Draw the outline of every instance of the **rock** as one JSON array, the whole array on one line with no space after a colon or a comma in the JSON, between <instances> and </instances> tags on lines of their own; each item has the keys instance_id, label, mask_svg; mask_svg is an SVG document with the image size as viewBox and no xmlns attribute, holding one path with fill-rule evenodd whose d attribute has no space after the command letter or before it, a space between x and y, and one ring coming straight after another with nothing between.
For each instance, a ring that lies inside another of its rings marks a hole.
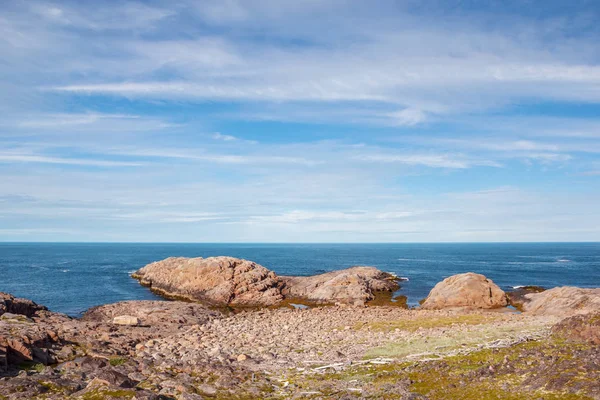
<instances>
[{"instance_id":1,"label":"rock","mask_svg":"<svg viewBox=\"0 0 600 400\"><path fill-rule=\"evenodd\" d=\"M152 263L135 272L132 276L159 293L171 297L177 297L224 306L269 306L279 303L283 298L281 291L281 284L275 273L254 262L230 257L190 258L178 257Z\"/></svg>"},{"instance_id":2,"label":"rock","mask_svg":"<svg viewBox=\"0 0 600 400\"><path fill-rule=\"evenodd\" d=\"M373 267L356 267L309 277L278 276L273 272L254 262L230 257L186 258L178 257L152 263L137 271L132 276L159 293L167 297L178 297L215 305L240 307L247 306L271 306L282 302L286 297L292 299L303 299L310 302L331 304L340 303L363 305L367 301L372 300L378 291L393 291L399 288L396 278L392 275L381 271Z\"/></svg>"},{"instance_id":3,"label":"rock","mask_svg":"<svg viewBox=\"0 0 600 400\"><path fill-rule=\"evenodd\" d=\"M552 334L556 337L564 339L587 343L595 345L600 345L600 312L578 315L564 319L552 328Z\"/></svg>"},{"instance_id":4,"label":"rock","mask_svg":"<svg viewBox=\"0 0 600 400\"><path fill-rule=\"evenodd\" d=\"M460 307L468 307L484 309L503 307L507 305L507 301L506 294L495 284L491 280L480 274L470 272L452 276L445 279L434 287L422 304L420 308L427 309L438 309Z\"/></svg>"},{"instance_id":5,"label":"rock","mask_svg":"<svg viewBox=\"0 0 600 400\"><path fill-rule=\"evenodd\" d=\"M170 327L175 328L180 325L203 325L211 319L219 317L222 315L219 311L211 310L202 304L174 301L141 301L127 301L99 306L90 309L83 315L82 320L95 322L108 323L112 322L115 317L125 315L136 317L146 325L164 328Z\"/></svg>"},{"instance_id":6,"label":"rock","mask_svg":"<svg viewBox=\"0 0 600 400\"><path fill-rule=\"evenodd\" d=\"M545 291L546 289L542 287L536 286L523 286L515 289L507 293L506 292L509 304L518 310L523 312L523 307L525 303L529 301L525 296L532 293L539 293Z\"/></svg>"},{"instance_id":7,"label":"rock","mask_svg":"<svg viewBox=\"0 0 600 400\"><path fill-rule=\"evenodd\" d=\"M305 277L283 276L281 278L285 284L283 292L286 297L302 299L318 303L340 303L361 305L370 300L374 299L376 292L381 291L393 292L399 288L396 278L391 274L383 272L373 267L360 266L313 276Z\"/></svg>"},{"instance_id":8,"label":"rock","mask_svg":"<svg viewBox=\"0 0 600 400\"><path fill-rule=\"evenodd\" d=\"M0 292L0 315L7 313L22 315L26 317L31 317L40 311L47 310L47 308L39 305L32 301L27 299L17 298L7 293Z\"/></svg>"},{"instance_id":9,"label":"rock","mask_svg":"<svg viewBox=\"0 0 600 400\"><path fill-rule=\"evenodd\" d=\"M0 320L12 321L19 322L33 322L32 320L24 315L20 314L15 314L7 312L6 312L0 316Z\"/></svg>"},{"instance_id":10,"label":"rock","mask_svg":"<svg viewBox=\"0 0 600 400\"><path fill-rule=\"evenodd\" d=\"M208 384L200 384L197 388L199 392L200 392L206 395L213 396L217 393L217 389L215 387Z\"/></svg>"},{"instance_id":11,"label":"rock","mask_svg":"<svg viewBox=\"0 0 600 400\"><path fill-rule=\"evenodd\" d=\"M237 361L240 362L246 361L248 358L248 356L244 354L241 354L237 356Z\"/></svg>"},{"instance_id":12,"label":"rock","mask_svg":"<svg viewBox=\"0 0 600 400\"><path fill-rule=\"evenodd\" d=\"M592 289L585 289L574 287L558 287L539 293L528 294L524 296L526 300L522 307L524 312L535 315L548 315L565 316L595 312L600 310L600 288Z\"/></svg>"},{"instance_id":13,"label":"rock","mask_svg":"<svg viewBox=\"0 0 600 400\"><path fill-rule=\"evenodd\" d=\"M119 325L136 326L140 324L140 322L138 318L133 316L127 315L120 315L122 316L118 316L114 317L112 322L117 325Z\"/></svg>"}]
</instances>

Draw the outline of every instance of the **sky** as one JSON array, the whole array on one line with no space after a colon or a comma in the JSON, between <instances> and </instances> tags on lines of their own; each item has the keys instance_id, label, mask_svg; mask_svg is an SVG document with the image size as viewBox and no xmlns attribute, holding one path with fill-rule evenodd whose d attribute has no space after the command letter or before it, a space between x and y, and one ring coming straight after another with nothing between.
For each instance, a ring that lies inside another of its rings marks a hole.
<instances>
[{"instance_id":1,"label":"sky","mask_svg":"<svg viewBox=\"0 0 600 400\"><path fill-rule=\"evenodd\" d=\"M437 242L600 241L600 23L599 1L349 0L56 1L6 0L0 2L0 241L217 242Z\"/></svg>"}]
</instances>

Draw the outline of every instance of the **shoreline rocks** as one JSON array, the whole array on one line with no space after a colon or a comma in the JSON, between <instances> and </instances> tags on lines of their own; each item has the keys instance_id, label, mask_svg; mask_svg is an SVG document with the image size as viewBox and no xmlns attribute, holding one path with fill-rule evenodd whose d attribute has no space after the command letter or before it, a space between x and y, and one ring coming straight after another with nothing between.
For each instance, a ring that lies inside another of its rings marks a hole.
<instances>
[{"instance_id":1,"label":"shoreline rocks","mask_svg":"<svg viewBox=\"0 0 600 400\"><path fill-rule=\"evenodd\" d=\"M152 263L135 272L132 277L159 294L169 298L183 299L200 302L215 306L244 307L257 307L274 306L280 304L285 300L304 301L315 304L332 304L337 303L361 305L374 298L376 293L382 291L392 292L400 287L393 275L379 270L373 267L354 267L309 277L280 276L260 265L251 261L229 257L194 258L175 257Z\"/></svg>"},{"instance_id":2,"label":"shoreline rocks","mask_svg":"<svg viewBox=\"0 0 600 400\"><path fill-rule=\"evenodd\" d=\"M581 288L564 286L566 287L558 287L538 293L532 293L524 295L523 311L532 315L554 315L563 316L579 314L586 314L600 310L600 288L592 289L587 289Z\"/></svg>"},{"instance_id":3,"label":"shoreline rocks","mask_svg":"<svg viewBox=\"0 0 600 400\"><path fill-rule=\"evenodd\" d=\"M319 304L328 303L337 303L363 305L368 301L373 300L376 292L393 292L399 288L396 278L390 274L381 271L373 267L364 267L360 266L313 276L280 276L285 284L282 292L286 298L293 298L302 299Z\"/></svg>"},{"instance_id":4,"label":"shoreline rocks","mask_svg":"<svg viewBox=\"0 0 600 400\"><path fill-rule=\"evenodd\" d=\"M198 258L170 257L164 260L152 263L135 272L132 276L161 295L168 297L198 301L217 306L269 306L282 302L281 283L275 273L251 261L221 256L222 257Z\"/></svg>"},{"instance_id":5,"label":"shoreline rocks","mask_svg":"<svg viewBox=\"0 0 600 400\"><path fill-rule=\"evenodd\" d=\"M546 290L545 288L538 286L521 286L523 287L518 287L511 291L507 292L508 303L515 308L520 311L524 311L523 307L525 303L529 301L525 296L529 294L536 293L540 293Z\"/></svg>"},{"instance_id":6,"label":"shoreline rocks","mask_svg":"<svg viewBox=\"0 0 600 400\"><path fill-rule=\"evenodd\" d=\"M483 309L488 309L505 307L508 304L506 294L491 280L480 274L470 272L451 276L436 284L422 304L420 308L427 309L439 309L461 307L467 307Z\"/></svg>"}]
</instances>

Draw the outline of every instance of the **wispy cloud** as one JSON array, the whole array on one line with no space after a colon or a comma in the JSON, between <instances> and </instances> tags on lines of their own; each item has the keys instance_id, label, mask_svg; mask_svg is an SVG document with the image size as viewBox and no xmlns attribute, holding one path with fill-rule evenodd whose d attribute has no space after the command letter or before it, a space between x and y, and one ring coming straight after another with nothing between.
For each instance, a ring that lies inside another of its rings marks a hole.
<instances>
[{"instance_id":1,"label":"wispy cloud","mask_svg":"<svg viewBox=\"0 0 600 400\"><path fill-rule=\"evenodd\" d=\"M142 166L142 163L126 161L117 161L101 160L85 158L86 159L56 157L28 154L0 153L0 162L9 163L29 163L52 164L103 167L135 167Z\"/></svg>"},{"instance_id":2,"label":"wispy cloud","mask_svg":"<svg viewBox=\"0 0 600 400\"><path fill-rule=\"evenodd\" d=\"M81 220L89 221L90 239L261 241L513 240L600 239L597 176L600 147L600 65L598 61L598 9L593 3L568 3L558 13L538 1L520 4L518 13L499 2L451 4L435 0L419 2L340 0L279 1L275 0L131 1L118 3L32 0L0 3L0 188L1 238L48 238L54 228L69 230L55 235L72 238L81 229Z\"/></svg>"}]
</instances>

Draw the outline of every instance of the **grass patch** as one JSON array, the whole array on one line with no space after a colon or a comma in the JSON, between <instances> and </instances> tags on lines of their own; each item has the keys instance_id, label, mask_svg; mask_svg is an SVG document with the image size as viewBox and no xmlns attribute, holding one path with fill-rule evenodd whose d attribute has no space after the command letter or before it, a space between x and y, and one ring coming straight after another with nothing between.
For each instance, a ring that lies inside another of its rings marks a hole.
<instances>
[{"instance_id":1,"label":"grass patch","mask_svg":"<svg viewBox=\"0 0 600 400\"><path fill-rule=\"evenodd\" d=\"M393 399L402 397L403 390L426 396L431 400L459 399L464 400L587 400L594 398L587 395L597 392L598 372L586 371L565 378L564 373L582 366L582 360L577 361L572 358L587 349L567 343L547 339L542 341L524 343L510 347L497 349L486 349L468 354L449 357L436 361L424 362L408 361L383 365L369 365L353 367L342 371L322 374L289 376L288 380L303 390L317 390L326 398L346 393L348 388L360 387L364 398ZM563 381L559 386L554 374L562 377ZM595 350L587 347L588 354ZM575 363L569 365L569 360ZM564 364L561 360L568 360Z\"/></svg>"},{"instance_id":2,"label":"grass patch","mask_svg":"<svg viewBox=\"0 0 600 400\"><path fill-rule=\"evenodd\" d=\"M510 339L524 336L527 333L532 333L538 331L543 328L543 325L530 325L526 327L518 324L516 325L490 326L484 326L474 330L458 331L451 331L439 336L421 336L405 341L391 342L381 347L368 350L363 358L367 359L379 357L400 358L417 355L429 356L442 355L456 350L474 348L499 339Z\"/></svg>"},{"instance_id":3,"label":"grass patch","mask_svg":"<svg viewBox=\"0 0 600 400\"><path fill-rule=\"evenodd\" d=\"M119 399L133 399L135 396L135 391L129 390L106 390L98 389L86 393L81 396L81 400L96 400Z\"/></svg>"},{"instance_id":4,"label":"grass patch","mask_svg":"<svg viewBox=\"0 0 600 400\"><path fill-rule=\"evenodd\" d=\"M494 321L499 318L495 316L489 316L478 314L466 314L468 315L447 316L415 319L409 320L408 319L392 321L382 321L358 324L353 327L357 329L369 328L375 331L389 332L397 329L403 331L414 332L420 329L428 329L448 327L458 324L469 325L478 325Z\"/></svg>"}]
</instances>

